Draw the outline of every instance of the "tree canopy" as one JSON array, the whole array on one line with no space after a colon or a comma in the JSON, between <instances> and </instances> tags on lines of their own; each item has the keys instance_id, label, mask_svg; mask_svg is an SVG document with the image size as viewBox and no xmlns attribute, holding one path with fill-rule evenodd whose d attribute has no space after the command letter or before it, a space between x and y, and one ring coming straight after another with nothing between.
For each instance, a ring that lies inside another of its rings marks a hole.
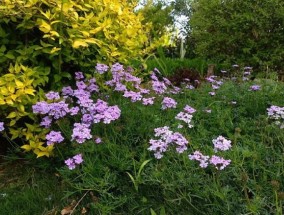
<instances>
[{"instance_id":1,"label":"tree canopy","mask_svg":"<svg viewBox=\"0 0 284 215\"><path fill-rule=\"evenodd\" d=\"M215 62L242 63L254 66L268 66L273 67L278 70L283 69L284 49L284 0L252 0L248 1L234 0L193 0L191 4L190 19L189 23L190 27L189 33L195 43L195 52L198 56L202 56L215 61Z\"/></svg>"}]
</instances>

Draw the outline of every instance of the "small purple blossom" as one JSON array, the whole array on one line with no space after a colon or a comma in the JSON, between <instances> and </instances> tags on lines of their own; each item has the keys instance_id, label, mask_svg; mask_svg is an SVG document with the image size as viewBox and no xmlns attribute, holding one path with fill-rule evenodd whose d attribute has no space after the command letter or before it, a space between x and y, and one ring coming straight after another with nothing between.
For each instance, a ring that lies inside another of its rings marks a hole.
<instances>
[{"instance_id":1,"label":"small purple blossom","mask_svg":"<svg viewBox=\"0 0 284 215\"><path fill-rule=\"evenodd\" d=\"M63 87L61 91L63 96L73 96L73 89L69 86L65 87Z\"/></svg>"},{"instance_id":2,"label":"small purple blossom","mask_svg":"<svg viewBox=\"0 0 284 215\"><path fill-rule=\"evenodd\" d=\"M76 169L75 168L76 166L73 159L72 158L68 158L70 159L65 160L65 163L69 169L70 170Z\"/></svg>"},{"instance_id":3,"label":"small purple blossom","mask_svg":"<svg viewBox=\"0 0 284 215\"><path fill-rule=\"evenodd\" d=\"M78 154L74 156L71 158L67 158L69 159L65 160L65 164L66 164L69 170L71 170L75 169L77 165L81 164L84 160L83 159L82 154Z\"/></svg>"},{"instance_id":4,"label":"small purple blossom","mask_svg":"<svg viewBox=\"0 0 284 215\"><path fill-rule=\"evenodd\" d=\"M34 105L32 106L33 112L33 113L40 114L46 114L50 111L50 107L48 103L44 101L39 101L41 102L38 102Z\"/></svg>"},{"instance_id":5,"label":"small purple blossom","mask_svg":"<svg viewBox=\"0 0 284 215\"><path fill-rule=\"evenodd\" d=\"M152 98L143 98L142 100L142 104L145 105L153 105L154 103L154 101L155 97L150 97Z\"/></svg>"},{"instance_id":6,"label":"small purple blossom","mask_svg":"<svg viewBox=\"0 0 284 215\"><path fill-rule=\"evenodd\" d=\"M169 97L164 97L163 101L162 102L162 110L168 109L171 108L176 108L177 102L173 99Z\"/></svg>"},{"instance_id":7,"label":"small purple blossom","mask_svg":"<svg viewBox=\"0 0 284 215\"><path fill-rule=\"evenodd\" d=\"M61 132L53 131L52 131L46 135L47 145L50 145L56 143L61 143L64 139L61 134Z\"/></svg>"},{"instance_id":8,"label":"small purple blossom","mask_svg":"<svg viewBox=\"0 0 284 215\"><path fill-rule=\"evenodd\" d=\"M102 143L102 139L100 137L96 137L95 139L95 143L99 144Z\"/></svg>"},{"instance_id":9,"label":"small purple blossom","mask_svg":"<svg viewBox=\"0 0 284 215\"><path fill-rule=\"evenodd\" d=\"M232 141L228 140L222 136L221 136L217 137L218 138L212 140L214 147L214 152L222 151L226 151L230 149L231 147L231 142Z\"/></svg>"},{"instance_id":10,"label":"small purple blossom","mask_svg":"<svg viewBox=\"0 0 284 215\"><path fill-rule=\"evenodd\" d=\"M142 100L142 94L141 96L140 92L129 91L125 91L123 96L127 98L130 98L132 102L134 102Z\"/></svg>"},{"instance_id":11,"label":"small purple blossom","mask_svg":"<svg viewBox=\"0 0 284 215\"><path fill-rule=\"evenodd\" d=\"M222 170L231 163L231 160L225 160L224 158L214 155L210 158L210 161L209 159L210 164L214 165L216 169L221 170Z\"/></svg>"},{"instance_id":12,"label":"small purple blossom","mask_svg":"<svg viewBox=\"0 0 284 215\"><path fill-rule=\"evenodd\" d=\"M76 106L69 109L70 116L71 115L72 116L77 115L80 110L80 108Z\"/></svg>"},{"instance_id":13,"label":"small purple blossom","mask_svg":"<svg viewBox=\"0 0 284 215\"><path fill-rule=\"evenodd\" d=\"M120 72L124 70L123 67L124 66L118 63L116 63L112 65L111 70L113 72Z\"/></svg>"},{"instance_id":14,"label":"small purple blossom","mask_svg":"<svg viewBox=\"0 0 284 215\"><path fill-rule=\"evenodd\" d=\"M68 104L67 104L63 101L59 101L61 102L50 103L49 105L49 109L50 107L48 114L54 118L54 119L58 119L63 117L66 116L66 115L69 111Z\"/></svg>"},{"instance_id":15,"label":"small purple blossom","mask_svg":"<svg viewBox=\"0 0 284 215\"><path fill-rule=\"evenodd\" d=\"M267 108L267 113L269 118L275 121L273 122L277 125L282 129L284 128L284 107L281 107L273 105L269 108Z\"/></svg>"},{"instance_id":16,"label":"small purple blossom","mask_svg":"<svg viewBox=\"0 0 284 215\"><path fill-rule=\"evenodd\" d=\"M84 79L84 76L82 72L78 71L79 72L75 72L75 78L76 80L80 80Z\"/></svg>"},{"instance_id":17,"label":"small purple blossom","mask_svg":"<svg viewBox=\"0 0 284 215\"><path fill-rule=\"evenodd\" d=\"M257 85L253 85L250 87L250 91L257 91L261 89L261 86Z\"/></svg>"},{"instance_id":18,"label":"small purple blossom","mask_svg":"<svg viewBox=\"0 0 284 215\"><path fill-rule=\"evenodd\" d=\"M188 113L191 114L195 113L196 111L197 110L188 105L186 105L183 110Z\"/></svg>"},{"instance_id":19,"label":"small purple blossom","mask_svg":"<svg viewBox=\"0 0 284 215\"><path fill-rule=\"evenodd\" d=\"M75 164L81 164L83 161L82 154L78 154L74 156L73 155L73 160Z\"/></svg>"},{"instance_id":20,"label":"small purple blossom","mask_svg":"<svg viewBox=\"0 0 284 215\"><path fill-rule=\"evenodd\" d=\"M183 112L181 112L177 114L175 118L176 119L183 121L186 123L187 123L188 127L191 128L194 126L191 124L191 121L193 116L189 113Z\"/></svg>"},{"instance_id":21,"label":"small purple blossom","mask_svg":"<svg viewBox=\"0 0 284 215\"><path fill-rule=\"evenodd\" d=\"M203 155L200 151L195 151L193 154L188 156L190 160L195 160L199 162L200 164L198 165L202 168L206 168L208 165L209 156L207 156Z\"/></svg>"},{"instance_id":22,"label":"small purple blossom","mask_svg":"<svg viewBox=\"0 0 284 215\"><path fill-rule=\"evenodd\" d=\"M152 81L152 88L157 94L161 94L165 93L166 89L167 91L167 86L163 83L165 82L161 82L157 80L158 81Z\"/></svg>"},{"instance_id":23,"label":"small purple blossom","mask_svg":"<svg viewBox=\"0 0 284 215\"><path fill-rule=\"evenodd\" d=\"M83 90L87 88L87 86L85 82L83 81L76 81L76 85L78 89L79 90Z\"/></svg>"},{"instance_id":24,"label":"small purple blossom","mask_svg":"<svg viewBox=\"0 0 284 215\"><path fill-rule=\"evenodd\" d=\"M157 159L159 159L163 157L163 153L167 151L167 150L170 145L174 145L176 146L176 150L179 154L180 153L184 152L187 148L188 142L184 136L178 132L174 132L170 130L168 126L163 126L165 127L161 127L154 129L155 133L155 137L156 137L160 138L157 140L151 139L149 143L150 143L150 147L147 149L155 152L154 155Z\"/></svg>"},{"instance_id":25,"label":"small purple blossom","mask_svg":"<svg viewBox=\"0 0 284 215\"><path fill-rule=\"evenodd\" d=\"M0 131L3 131L5 129L4 126L4 122L0 122Z\"/></svg>"},{"instance_id":26,"label":"small purple blossom","mask_svg":"<svg viewBox=\"0 0 284 215\"><path fill-rule=\"evenodd\" d=\"M208 95L214 96L217 94L213 91L208 93L210 94Z\"/></svg>"},{"instance_id":27,"label":"small purple blossom","mask_svg":"<svg viewBox=\"0 0 284 215\"><path fill-rule=\"evenodd\" d=\"M188 89L192 90L196 88L192 85L186 85L185 88Z\"/></svg>"},{"instance_id":28,"label":"small purple blossom","mask_svg":"<svg viewBox=\"0 0 284 215\"><path fill-rule=\"evenodd\" d=\"M49 128L51 126L52 120L49 116L44 116L46 117L43 117L41 122L40 125L46 127L44 128Z\"/></svg>"},{"instance_id":29,"label":"small purple blossom","mask_svg":"<svg viewBox=\"0 0 284 215\"><path fill-rule=\"evenodd\" d=\"M46 98L50 100L53 100L60 99L59 93L58 92L50 91L49 93L45 94Z\"/></svg>"},{"instance_id":30,"label":"small purple blossom","mask_svg":"<svg viewBox=\"0 0 284 215\"><path fill-rule=\"evenodd\" d=\"M91 131L89 128L89 125L86 124L76 123L75 122L73 132L71 138L72 136L72 141L74 140L79 143L81 144L85 142L87 139L91 139L92 138Z\"/></svg>"},{"instance_id":31,"label":"small purple blossom","mask_svg":"<svg viewBox=\"0 0 284 215\"><path fill-rule=\"evenodd\" d=\"M108 71L109 67L107 65L98 63L95 68L96 68L97 72L100 74L102 74Z\"/></svg>"}]
</instances>

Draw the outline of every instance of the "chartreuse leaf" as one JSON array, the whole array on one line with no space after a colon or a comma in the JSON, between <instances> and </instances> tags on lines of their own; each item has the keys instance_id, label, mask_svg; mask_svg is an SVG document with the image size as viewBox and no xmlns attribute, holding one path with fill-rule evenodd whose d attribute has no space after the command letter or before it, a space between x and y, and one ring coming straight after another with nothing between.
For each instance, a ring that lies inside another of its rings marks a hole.
<instances>
[{"instance_id":1,"label":"chartreuse leaf","mask_svg":"<svg viewBox=\"0 0 284 215\"><path fill-rule=\"evenodd\" d=\"M14 118L18 115L17 114L16 112L13 112L9 113L9 115L5 118Z\"/></svg>"}]
</instances>

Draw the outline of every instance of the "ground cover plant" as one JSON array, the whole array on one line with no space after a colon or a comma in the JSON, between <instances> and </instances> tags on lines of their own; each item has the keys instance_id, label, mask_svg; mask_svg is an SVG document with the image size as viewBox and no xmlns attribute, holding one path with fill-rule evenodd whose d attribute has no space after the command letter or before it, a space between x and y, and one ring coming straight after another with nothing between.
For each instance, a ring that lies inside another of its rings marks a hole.
<instances>
[{"instance_id":1,"label":"ground cover plant","mask_svg":"<svg viewBox=\"0 0 284 215\"><path fill-rule=\"evenodd\" d=\"M110 66L97 64L95 73L89 77L80 72L75 73L75 85L63 87L61 91L52 91L45 94L45 99L33 105L33 112L39 116L38 123L46 130L45 145L52 147L53 158L25 159L25 166L34 169L34 173L26 176L26 183L8 183L1 190L0 214L12 214L16 211L20 214L204 214L282 214L284 193L283 186L283 108L284 104L283 95L284 85L276 80L260 78L251 79L252 68L248 67L236 70L236 65L230 70L220 72L221 76L210 76L195 89L190 80L186 80L178 87L174 86L155 69L142 79L136 76L137 71L117 63ZM6 123L0 123L1 132L6 132ZM27 151L34 151L30 144L22 147ZM30 201L30 206L25 208L22 204L23 200ZM25 194L19 199L19 188ZM30 194L38 189L39 195ZM1 178L7 178L5 171ZM43 179L44 172L49 175ZM30 152L26 156L34 157ZM42 204L33 204L40 200ZM49 189L43 188L46 183Z\"/></svg>"}]
</instances>

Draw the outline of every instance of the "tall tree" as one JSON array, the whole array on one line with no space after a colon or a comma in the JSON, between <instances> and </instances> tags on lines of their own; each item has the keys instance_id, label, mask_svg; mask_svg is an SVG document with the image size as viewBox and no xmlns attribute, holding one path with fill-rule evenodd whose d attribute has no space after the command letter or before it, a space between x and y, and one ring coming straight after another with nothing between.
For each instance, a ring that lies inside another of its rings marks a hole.
<instances>
[{"instance_id":1,"label":"tall tree","mask_svg":"<svg viewBox=\"0 0 284 215\"><path fill-rule=\"evenodd\" d=\"M279 70L284 68L283 64L284 54L284 0L251 0L247 1L243 0L193 0L191 5L190 22L190 33L195 42L196 47L195 51L197 55L220 62L226 61L230 63L236 63L241 62L248 65L259 66L269 66Z\"/></svg>"}]
</instances>

